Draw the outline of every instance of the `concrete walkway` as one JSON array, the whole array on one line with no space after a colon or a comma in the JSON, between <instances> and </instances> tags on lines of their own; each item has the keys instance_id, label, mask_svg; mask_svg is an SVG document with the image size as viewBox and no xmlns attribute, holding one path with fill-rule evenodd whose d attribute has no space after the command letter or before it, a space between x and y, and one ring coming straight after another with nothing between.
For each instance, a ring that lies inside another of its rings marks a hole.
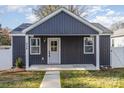
<instances>
[{"instance_id":1,"label":"concrete walkway","mask_svg":"<svg viewBox=\"0 0 124 93\"><path fill-rule=\"evenodd\" d=\"M61 88L60 77L60 72L58 71L47 71L44 77L42 82L41 83L40 88Z\"/></svg>"}]
</instances>

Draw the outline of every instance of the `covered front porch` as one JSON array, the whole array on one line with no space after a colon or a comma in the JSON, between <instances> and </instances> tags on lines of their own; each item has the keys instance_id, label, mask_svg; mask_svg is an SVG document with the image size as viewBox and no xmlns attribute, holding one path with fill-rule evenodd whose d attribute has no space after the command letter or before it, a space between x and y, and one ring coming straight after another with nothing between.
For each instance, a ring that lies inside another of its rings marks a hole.
<instances>
[{"instance_id":1,"label":"covered front porch","mask_svg":"<svg viewBox=\"0 0 124 93\"><path fill-rule=\"evenodd\" d=\"M67 65L62 64L60 65L32 65L26 70L32 70L39 71L40 70L44 71L48 71L51 70L49 71L54 70L52 71L57 70L97 70L96 66L95 66L92 64L65 64Z\"/></svg>"},{"instance_id":2,"label":"covered front porch","mask_svg":"<svg viewBox=\"0 0 124 93\"><path fill-rule=\"evenodd\" d=\"M66 70L96 70L96 68L99 69L99 35L93 36L88 35L82 36L28 36L27 34L26 38L26 42L27 46L26 51L26 69L29 70ZM33 46L36 44L38 46ZM36 43L33 42L35 41Z\"/></svg>"}]
</instances>

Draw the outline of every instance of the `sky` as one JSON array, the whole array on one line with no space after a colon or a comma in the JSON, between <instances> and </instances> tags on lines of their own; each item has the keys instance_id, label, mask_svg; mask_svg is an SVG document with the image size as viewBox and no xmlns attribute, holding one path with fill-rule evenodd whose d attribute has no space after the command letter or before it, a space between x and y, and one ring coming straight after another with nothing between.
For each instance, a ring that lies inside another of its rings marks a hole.
<instances>
[{"instance_id":1,"label":"sky","mask_svg":"<svg viewBox=\"0 0 124 93\"><path fill-rule=\"evenodd\" d=\"M33 6L26 5L28 6L24 5L23 6L21 5L8 5L10 6L4 5L0 5L0 24L2 24L2 27L7 27L11 29L13 29L20 25L20 24L25 23L32 23L36 21L37 20L35 15L33 14L32 9L37 7L36 6L35 4L35 6L31 5ZM101 24L109 28L111 25L111 24L115 23L119 21L124 21L124 6L120 5L113 5L107 6L109 5L102 6L98 6L92 5L94 6L87 6L89 7L88 11L83 13L81 16L83 17L83 15L88 14L88 16L84 19L86 19L91 22L96 22Z\"/></svg>"}]
</instances>

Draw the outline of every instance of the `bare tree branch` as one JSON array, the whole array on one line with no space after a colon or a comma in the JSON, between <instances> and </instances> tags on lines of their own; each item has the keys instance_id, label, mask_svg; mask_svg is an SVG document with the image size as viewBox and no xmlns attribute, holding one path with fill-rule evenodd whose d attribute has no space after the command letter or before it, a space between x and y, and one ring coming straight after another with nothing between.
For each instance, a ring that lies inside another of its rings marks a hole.
<instances>
[{"instance_id":1,"label":"bare tree branch","mask_svg":"<svg viewBox=\"0 0 124 93\"><path fill-rule=\"evenodd\" d=\"M124 28L124 22L120 21L117 22L112 24L110 28L111 28L112 31L115 31L119 29Z\"/></svg>"},{"instance_id":2,"label":"bare tree branch","mask_svg":"<svg viewBox=\"0 0 124 93\"><path fill-rule=\"evenodd\" d=\"M85 6L77 5L39 5L41 6L37 6L34 10L33 8L33 13L35 14L38 19L42 19L44 17L48 15L54 11L62 7L63 7L74 13L79 16L82 16L82 14L85 13L83 16L86 17L89 15L87 14L86 13L88 10L89 9L88 6L83 5Z\"/></svg>"}]
</instances>

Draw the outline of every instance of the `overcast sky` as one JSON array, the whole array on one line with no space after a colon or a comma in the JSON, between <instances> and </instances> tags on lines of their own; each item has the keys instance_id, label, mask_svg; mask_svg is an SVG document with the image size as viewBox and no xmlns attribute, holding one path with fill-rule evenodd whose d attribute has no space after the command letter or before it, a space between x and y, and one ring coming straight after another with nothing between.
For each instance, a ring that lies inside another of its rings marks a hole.
<instances>
[{"instance_id":1,"label":"overcast sky","mask_svg":"<svg viewBox=\"0 0 124 93\"><path fill-rule=\"evenodd\" d=\"M32 8L34 8L37 6L15 6L9 5L11 6L4 6L6 5L2 6L1 4L0 9L0 25L1 23L3 27L8 27L12 29L16 27L21 24L26 22L27 23L34 22L36 21L36 17L35 16L32 12ZM92 22L96 22L100 23L105 26L108 27L113 23L119 21L124 21L124 6L118 6L120 5L116 6L118 5L114 6L88 6L90 7L89 12L88 10L89 15L86 19Z\"/></svg>"}]
</instances>

